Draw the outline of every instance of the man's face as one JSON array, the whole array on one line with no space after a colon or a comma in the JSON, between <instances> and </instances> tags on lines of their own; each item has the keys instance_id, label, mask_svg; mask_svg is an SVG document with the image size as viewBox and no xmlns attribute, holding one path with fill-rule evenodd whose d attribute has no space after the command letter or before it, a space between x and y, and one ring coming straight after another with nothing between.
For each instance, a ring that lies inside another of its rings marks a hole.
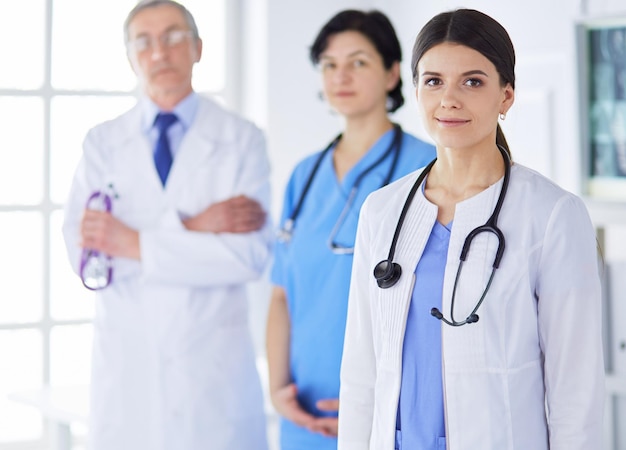
<instances>
[{"instance_id":1,"label":"man's face","mask_svg":"<svg viewBox=\"0 0 626 450\"><path fill-rule=\"evenodd\" d=\"M194 39L182 14L176 7L169 5L162 5L155 7L147 8L138 13L129 24L127 49L129 61L143 88L147 95L154 99L168 97L178 97L182 99L191 92L192 88L191 82L193 65L200 60L202 48L202 41Z\"/></svg>"}]
</instances>

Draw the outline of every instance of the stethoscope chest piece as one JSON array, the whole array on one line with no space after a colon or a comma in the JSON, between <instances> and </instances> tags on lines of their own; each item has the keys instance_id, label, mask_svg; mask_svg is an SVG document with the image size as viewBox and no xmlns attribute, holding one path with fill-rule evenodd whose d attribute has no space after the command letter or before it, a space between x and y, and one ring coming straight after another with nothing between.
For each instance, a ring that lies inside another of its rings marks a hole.
<instances>
[{"instance_id":1,"label":"stethoscope chest piece","mask_svg":"<svg viewBox=\"0 0 626 450\"><path fill-rule=\"evenodd\" d=\"M385 289L389 288L393 286L397 283L401 276L402 270L400 265L388 259L387 259L380 262L375 266L374 271L374 276L376 280L379 287Z\"/></svg>"},{"instance_id":2,"label":"stethoscope chest piece","mask_svg":"<svg viewBox=\"0 0 626 450\"><path fill-rule=\"evenodd\" d=\"M374 267L373 274L379 287L383 289L388 289L395 285L401 277L402 271L400 264L393 261L396 247L404 220L406 216L413 198L417 190L436 161L434 158L424 169L420 174L409 193L399 217L394 234L387 259L382 260Z\"/></svg>"}]
</instances>

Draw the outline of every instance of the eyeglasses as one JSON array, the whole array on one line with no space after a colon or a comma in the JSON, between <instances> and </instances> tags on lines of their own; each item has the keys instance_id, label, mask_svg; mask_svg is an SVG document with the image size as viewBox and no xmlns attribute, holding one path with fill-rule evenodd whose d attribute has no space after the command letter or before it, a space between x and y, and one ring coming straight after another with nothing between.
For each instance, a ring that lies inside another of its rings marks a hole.
<instances>
[{"instance_id":1,"label":"eyeglasses","mask_svg":"<svg viewBox=\"0 0 626 450\"><path fill-rule=\"evenodd\" d=\"M183 43L186 39L190 38L194 33L190 30L186 30L174 29L161 34L157 39L163 48L169 49L177 46ZM154 42L156 38L146 35L142 35L127 42L127 48L137 53L144 53L149 51L153 51L157 44Z\"/></svg>"}]
</instances>

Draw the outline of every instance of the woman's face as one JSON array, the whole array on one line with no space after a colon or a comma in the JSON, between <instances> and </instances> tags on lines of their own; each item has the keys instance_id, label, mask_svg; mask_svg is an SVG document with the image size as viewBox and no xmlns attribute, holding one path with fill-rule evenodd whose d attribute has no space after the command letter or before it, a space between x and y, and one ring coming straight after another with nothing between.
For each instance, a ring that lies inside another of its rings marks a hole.
<instances>
[{"instance_id":1,"label":"woman's face","mask_svg":"<svg viewBox=\"0 0 626 450\"><path fill-rule=\"evenodd\" d=\"M429 49L418 62L418 74L416 94L419 109L427 131L440 148L474 148L484 146L494 147L498 115L507 112L514 100L514 91L510 84L502 87L499 75L493 63L479 52L463 45L451 43L441 43Z\"/></svg>"},{"instance_id":2,"label":"woman's face","mask_svg":"<svg viewBox=\"0 0 626 450\"><path fill-rule=\"evenodd\" d=\"M399 79L399 64L395 63L388 71L384 66L383 59L374 46L364 35L355 31L346 31L329 36L327 48L320 56L319 66L322 75L324 95L326 99L335 111L347 118L360 117L375 113L386 113L386 105L387 93L395 87Z\"/></svg>"}]
</instances>

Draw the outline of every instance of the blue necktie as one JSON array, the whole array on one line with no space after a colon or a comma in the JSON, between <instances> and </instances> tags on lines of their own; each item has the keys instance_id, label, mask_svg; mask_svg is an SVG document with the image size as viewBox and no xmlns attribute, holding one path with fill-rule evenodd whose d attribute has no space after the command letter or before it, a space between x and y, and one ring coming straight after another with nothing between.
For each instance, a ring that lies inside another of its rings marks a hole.
<instances>
[{"instance_id":1,"label":"blue necktie","mask_svg":"<svg viewBox=\"0 0 626 450\"><path fill-rule=\"evenodd\" d=\"M169 113L159 113L156 117L154 124L157 127L159 134L154 153L154 157L155 165L163 186L165 186L166 182L173 160L167 131L171 125L175 123L178 120L175 114Z\"/></svg>"}]
</instances>

